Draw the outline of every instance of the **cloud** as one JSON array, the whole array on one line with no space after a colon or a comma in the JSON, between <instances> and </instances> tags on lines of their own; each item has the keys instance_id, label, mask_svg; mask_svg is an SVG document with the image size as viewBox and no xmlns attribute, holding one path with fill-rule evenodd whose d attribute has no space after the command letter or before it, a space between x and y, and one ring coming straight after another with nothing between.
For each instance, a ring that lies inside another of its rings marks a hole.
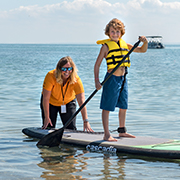
<instances>
[{"instance_id":1,"label":"cloud","mask_svg":"<svg viewBox=\"0 0 180 180\"><path fill-rule=\"evenodd\" d=\"M19 18L20 14L22 16L28 16L36 18L47 18L47 16L52 16L56 15L56 17L61 17L66 18L70 16L68 15L73 15L73 16L82 18L88 16L100 16L109 14L126 16L128 15L132 15L132 13L136 12L135 16L143 12L144 13L148 11L149 13L152 12L156 11L156 13L164 13L166 14L175 13L179 12L180 8L180 2L175 2L163 3L159 0L130 0L126 2L128 3L120 3L120 2L112 4L104 0L73 0L75 1L71 2L64 1L60 3L47 5L40 7L38 5L30 6L21 6L15 9L13 9L9 11L4 11L0 12L0 18Z\"/></svg>"},{"instance_id":2,"label":"cloud","mask_svg":"<svg viewBox=\"0 0 180 180\"><path fill-rule=\"evenodd\" d=\"M33 36L37 38L36 40L42 42L45 36L47 41L59 41L64 42L68 41L77 42L75 41L84 42L88 42L94 40L103 33L103 30L108 21L115 17L118 18L124 22L129 32L133 30L132 36L139 33L139 32L143 34L158 33L153 27L155 27L163 31L161 27L168 29L167 23L173 24L177 25L178 19L180 16L180 2L174 2L164 3L159 0L130 0L125 3L110 3L104 0L75 0L71 2L65 1L55 4L49 4L42 6L35 5L31 6L21 6L15 9L0 12L0 21L4 34L8 31L10 35L12 33L12 28L16 33L20 41L28 41L28 36L25 37L25 32L28 33L30 38L33 39ZM67 38L65 38L65 33L69 34ZM12 34L11 40L15 37ZM58 35L58 39L54 37Z\"/></svg>"}]
</instances>

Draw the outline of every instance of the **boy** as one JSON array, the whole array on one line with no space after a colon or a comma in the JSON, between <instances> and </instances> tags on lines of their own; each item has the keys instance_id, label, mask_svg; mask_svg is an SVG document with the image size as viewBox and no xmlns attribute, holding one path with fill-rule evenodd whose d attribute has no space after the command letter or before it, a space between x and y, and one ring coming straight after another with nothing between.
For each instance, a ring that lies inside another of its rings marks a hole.
<instances>
[{"instance_id":1,"label":"boy","mask_svg":"<svg viewBox=\"0 0 180 180\"><path fill-rule=\"evenodd\" d=\"M119 126L118 130L119 134L119 137L128 137L135 138L135 136L127 133L125 126L126 113L128 106L128 91L127 82L125 78L125 75L127 67L130 67L130 61L129 56L113 74L104 85L101 98L100 108L102 109L102 119L104 131L104 140L109 141L118 141L110 135L109 128L109 112L115 110L115 107L119 107ZM116 19L112 19L106 26L105 30L105 34L109 36L109 39L98 41L97 40L97 44L102 44L102 46L96 61L94 68L95 86L97 90L101 89L101 85L99 79L99 69L102 62L103 58L105 58L107 63L107 72L105 78L107 77L116 66L123 58L133 46L130 44L128 44L120 38L125 34L125 29L124 25L120 20ZM143 42L143 45L134 49L134 53L135 52L143 53L147 51L148 42L145 36L142 36L138 39Z\"/></svg>"}]
</instances>

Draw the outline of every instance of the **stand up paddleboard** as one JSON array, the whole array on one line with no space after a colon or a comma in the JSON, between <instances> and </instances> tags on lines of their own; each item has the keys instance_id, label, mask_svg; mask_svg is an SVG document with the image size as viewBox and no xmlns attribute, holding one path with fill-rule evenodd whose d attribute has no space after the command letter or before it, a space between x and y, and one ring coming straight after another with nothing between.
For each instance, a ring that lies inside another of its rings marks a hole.
<instances>
[{"instance_id":1,"label":"stand up paddleboard","mask_svg":"<svg viewBox=\"0 0 180 180\"><path fill-rule=\"evenodd\" d=\"M63 143L85 147L87 150L96 151L108 151L114 153L125 153L137 155L146 156L165 158L176 159L180 159L180 141L178 140L174 140L161 138L149 137L145 137L139 136L135 138L132 138L118 137L118 134L113 134L111 135L119 141L115 142L111 142L105 141L103 139L103 132L87 132L81 131L65 130L61 141ZM53 129L49 130L44 130L40 128L34 127L29 127L31 128L26 128L22 130L23 133L28 136L34 138L40 139L44 136L54 131Z\"/></svg>"}]
</instances>

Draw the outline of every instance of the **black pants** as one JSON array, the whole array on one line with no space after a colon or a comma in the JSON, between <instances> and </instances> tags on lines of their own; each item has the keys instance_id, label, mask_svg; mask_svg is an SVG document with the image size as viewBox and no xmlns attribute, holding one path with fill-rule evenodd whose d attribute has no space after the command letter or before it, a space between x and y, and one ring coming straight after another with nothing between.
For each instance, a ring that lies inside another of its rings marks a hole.
<instances>
[{"instance_id":1,"label":"black pants","mask_svg":"<svg viewBox=\"0 0 180 180\"><path fill-rule=\"evenodd\" d=\"M62 122L64 126L66 123L76 111L76 103L75 99L73 100L67 104L66 105L66 113L61 113L61 106L54 106L50 104L49 105L49 113L51 121L53 125L52 127L49 123L48 128L55 128L57 119L58 111ZM65 128L70 129L76 130L76 116L71 123ZM41 103L40 103L42 119L42 123L44 124L44 120L45 116L44 117L43 101L43 94L41 97Z\"/></svg>"}]
</instances>

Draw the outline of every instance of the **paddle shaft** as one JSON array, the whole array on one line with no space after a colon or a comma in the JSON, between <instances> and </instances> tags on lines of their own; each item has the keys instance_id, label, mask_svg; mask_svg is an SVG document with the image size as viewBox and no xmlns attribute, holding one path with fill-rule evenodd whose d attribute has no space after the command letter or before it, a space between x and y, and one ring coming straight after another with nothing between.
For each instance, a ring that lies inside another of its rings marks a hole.
<instances>
[{"instance_id":1,"label":"paddle shaft","mask_svg":"<svg viewBox=\"0 0 180 180\"><path fill-rule=\"evenodd\" d=\"M140 39L138 42L136 42L129 52L128 52L118 64L111 72L106 79L103 79L105 80L101 83L102 87L105 83L113 74L119 67L124 61L131 53L139 44L140 43ZM71 117L66 123L63 127L64 130L72 121L76 116L84 107L91 99L98 91L96 88L94 91L88 98L79 108Z\"/></svg>"}]
</instances>

